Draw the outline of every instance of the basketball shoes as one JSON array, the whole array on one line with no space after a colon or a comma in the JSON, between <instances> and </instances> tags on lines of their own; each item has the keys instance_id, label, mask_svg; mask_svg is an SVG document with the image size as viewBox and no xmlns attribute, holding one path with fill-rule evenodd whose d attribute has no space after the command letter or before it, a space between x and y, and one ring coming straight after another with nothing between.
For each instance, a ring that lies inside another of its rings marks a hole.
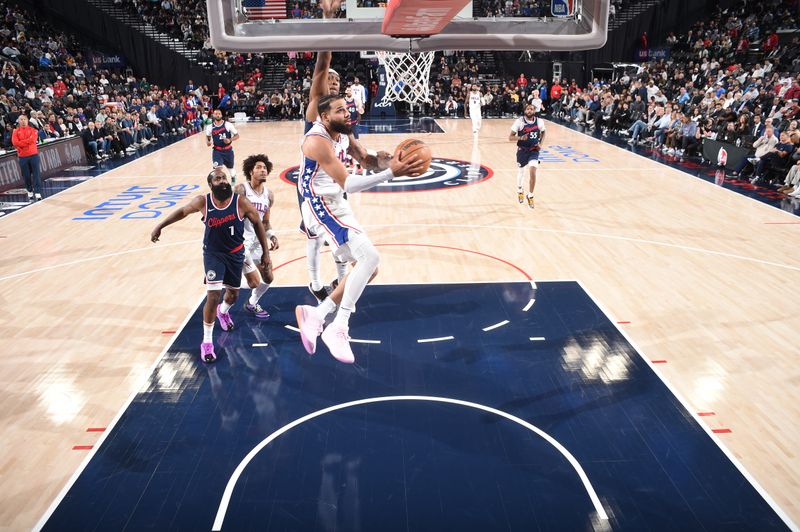
<instances>
[{"instance_id":1,"label":"basketball shoes","mask_svg":"<svg viewBox=\"0 0 800 532\"><path fill-rule=\"evenodd\" d=\"M303 345L308 354L314 354L316 349L316 344L317 338L323 330L324 320L321 320L317 317L313 307L306 305L298 305L295 310L298 327L300 331L301 339Z\"/></svg>"},{"instance_id":2,"label":"basketball shoes","mask_svg":"<svg viewBox=\"0 0 800 532\"><path fill-rule=\"evenodd\" d=\"M234 323L229 313L223 313L220 308L222 306L218 305L216 312L221 327L223 331L231 331L234 327Z\"/></svg>"},{"instance_id":3,"label":"basketball shoes","mask_svg":"<svg viewBox=\"0 0 800 532\"><path fill-rule=\"evenodd\" d=\"M534 209L534 196L531 194L530 193L527 197L527 203L529 207L529 208Z\"/></svg>"},{"instance_id":4,"label":"basketball shoes","mask_svg":"<svg viewBox=\"0 0 800 532\"><path fill-rule=\"evenodd\" d=\"M354 355L350 347L349 342L348 327L340 325L334 322L325 328L321 335L321 338L328 348L332 356L341 362L350 364L355 362Z\"/></svg>"},{"instance_id":5,"label":"basketball shoes","mask_svg":"<svg viewBox=\"0 0 800 532\"><path fill-rule=\"evenodd\" d=\"M200 347L201 351L200 357L202 362L208 363L212 363L216 361L216 355L214 351L214 346L212 342L203 342Z\"/></svg>"}]
</instances>

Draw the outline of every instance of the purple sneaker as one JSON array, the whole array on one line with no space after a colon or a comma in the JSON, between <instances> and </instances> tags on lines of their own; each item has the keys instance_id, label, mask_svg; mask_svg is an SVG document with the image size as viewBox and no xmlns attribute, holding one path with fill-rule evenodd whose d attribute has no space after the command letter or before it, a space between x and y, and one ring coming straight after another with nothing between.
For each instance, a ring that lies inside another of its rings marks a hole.
<instances>
[{"instance_id":1,"label":"purple sneaker","mask_svg":"<svg viewBox=\"0 0 800 532\"><path fill-rule=\"evenodd\" d=\"M214 346L212 342L202 342L200 348L201 352L200 357L202 362L207 363L212 363L216 361L216 355L214 351Z\"/></svg>"},{"instance_id":2,"label":"purple sneaker","mask_svg":"<svg viewBox=\"0 0 800 532\"><path fill-rule=\"evenodd\" d=\"M225 313L221 312L219 305L216 310L217 318L219 319L220 325L223 331L231 331L234 327L234 323L231 317L229 312Z\"/></svg>"},{"instance_id":3,"label":"purple sneaker","mask_svg":"<svg viewBox=\"0 0 800 532\"><path fill-rule=\"evenodd\" d=\"M265 310L257 303L253 305L246 303L244 307L246 311L252 313L258 319L267 320L271 315Z\"/></svg>"}]
</instances>

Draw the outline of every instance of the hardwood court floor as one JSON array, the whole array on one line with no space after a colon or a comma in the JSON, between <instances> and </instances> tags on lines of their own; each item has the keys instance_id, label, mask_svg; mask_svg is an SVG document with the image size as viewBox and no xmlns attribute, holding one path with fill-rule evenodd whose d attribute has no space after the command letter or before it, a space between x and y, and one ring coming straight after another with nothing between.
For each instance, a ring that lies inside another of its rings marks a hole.
<instances>
[{"instance_id":1,"label":"hardwood court floor","mask_svg":"<svg viewBox=\"0 0 800 532\"><path fill-rule=\"evenodd\" d=\"M796 363L800 342L800 226L796 217L549 122L546 143L559 161L541 165L535 211L516 203L514 145L505 139L512 120L487 120L475 145L468 121L444 120L445 134L416 135L430 144L436 157L476 161L494 170L493 178L475 185L438 191L356 195L350 200L360 221L381 249L380 283L522 280L516 266L538 279L578 279L623 327L647 358L667 361L655 367L694 412L715 413L702 418L713 429L731 429L719 438L796 523L800 520L800 464L795 447L800 438L800 371ZM203 193L211 158L203 138L194 136L0 219L0 295L5 311L0 328L6 355L1 362L0 397L4 405L0 438L6 451L0 461L0 528L17 530L32 528L85 458L86 452L72 447L93 445L102 433L88 430L108 427L131 394L138 390L165 345L203 295L200 249L203 228L196 217L165 229L158 245L148 242L155 212L168 212L166 197L196 184ZM300 123L245 125L235 146L238 166L248 153L267 152L276 165L268 183L275 192L276 204L272 219L282 245L272 256L275 267L305 255L305 242L297 231L298 213L294 190L277 175L299 161ZM308 281L303 259L277 269L275 286L303 285ZM391 150L405 135L384 134L361 137L369 148ZM509 262L505 267L495 260L458 249L486 254ZM325 277L333 277L333 266L324 258Z\"/></svg>"}]
</instances>

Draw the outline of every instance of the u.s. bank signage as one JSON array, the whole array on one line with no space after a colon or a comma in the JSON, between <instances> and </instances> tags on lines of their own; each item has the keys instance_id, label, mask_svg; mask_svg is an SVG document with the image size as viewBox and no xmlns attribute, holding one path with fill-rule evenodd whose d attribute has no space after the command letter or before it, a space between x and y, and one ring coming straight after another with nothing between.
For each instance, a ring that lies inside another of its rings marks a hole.
<instances>
[{"instance_id":1,"label":"u.s. bank signage","mask_svg":"<svg viewBox=\"0 0 800 532\"><path fill-rule=\"evenodd\" d=\"M494 172L487 166L454 159L433 158L429 170L425 174L415 177L398 177L363 192L380 193L426 191L435 190L443 190L480 183L492 177ZM285 181L296 186L299 171L299 167L295 166L284 171L280 177Z\"/></svg>"}]
</instances>

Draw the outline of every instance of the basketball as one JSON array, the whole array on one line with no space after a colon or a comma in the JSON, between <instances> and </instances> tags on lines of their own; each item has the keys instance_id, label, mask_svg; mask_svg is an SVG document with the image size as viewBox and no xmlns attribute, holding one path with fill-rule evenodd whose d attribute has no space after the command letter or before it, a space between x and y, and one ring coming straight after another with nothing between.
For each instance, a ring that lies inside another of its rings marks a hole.
<instances>
[{"instance_id":1,"label":"basketball","mask_svg":"<svg viewBox=\"0 0 800 532\"><path fill-rule=\"evenodd\" d=\"M432 157L432 153L430 147L422 141L417 139L406 139L397 146L394 153L394 157L404 160L410 155L414 154L425 164L421 173L425 173L429 168Z\"/></svg>"}]
</instances>

